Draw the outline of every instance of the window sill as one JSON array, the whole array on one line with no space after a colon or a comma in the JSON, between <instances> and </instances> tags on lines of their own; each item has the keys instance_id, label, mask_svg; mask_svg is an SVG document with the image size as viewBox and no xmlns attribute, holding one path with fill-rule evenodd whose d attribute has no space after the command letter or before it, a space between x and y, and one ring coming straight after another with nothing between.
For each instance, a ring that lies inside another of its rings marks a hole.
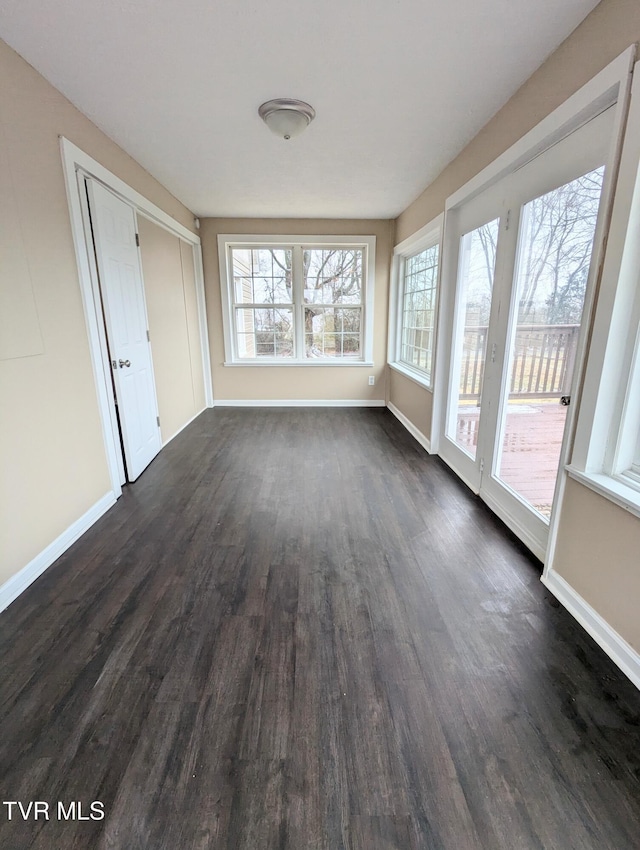
<instances>
[{"instance_id":1,"label":"window sill","mask_svg":"<svg viewBox=\"0 0 640 850\"><path fill-rule=\"evenodd\" d=\"M293 367L311 367L315 368L320 367L338 367L342 368L357 367L365 367L372 368L374 365L373 361L366 361L356 360L352 361L324 360L316 359L318 360L300 361L293 360L287 361L282 360L236 361L226 361L222 364L226 367L284 367L288 368Z\"/></svg>"},{"instance_id":2,"label":"window sill","mask_svg":"<svg viewBox=\"0 0 640 850\"><path fill-rule=\"evenodd\" d=\"M602 473L587 473L568 465L566 471L570 477L640 518L640 491L634 487L617 478L614 478Z\"/></svg>"},{"instance_id":3,"label":"window sill","mask_svg":"<svg viewBox=\"0 0 640 850\"><path fill-rule=\"evenodd\" d=\"M389 362L388 364L391 369L408 378L419 385L423 388L432 393L433 391L428 379L425 375L403 364L396 362Z\"/></svg>"}]
</instances>

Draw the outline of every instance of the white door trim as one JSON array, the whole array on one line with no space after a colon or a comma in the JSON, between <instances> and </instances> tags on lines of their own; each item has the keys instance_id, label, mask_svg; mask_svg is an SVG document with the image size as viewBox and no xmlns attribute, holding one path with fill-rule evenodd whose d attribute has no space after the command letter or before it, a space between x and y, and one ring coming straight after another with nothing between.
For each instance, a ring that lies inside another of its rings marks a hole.
<instances>
[{"instance_id":1,"label":"white door trim","mask_svg":"<svg viewBox=\"0 0 640 850\"><path fill-rule=\"evenodd\" d=\"M113 460L117 467L118 480L121 486L126 482L126 476L123 457L120 443L119 428L113 394L111 371L105 327L101 305L101 296L99 286L99 277L96 262L95 252L87 246L87 235L91 233L91 224L84 172L76 170L76 179L84 230L83 234L86 247L86 255L90 278L92 299L91 310L95 315L100 355L100 378L106 388L108 403L108 421L104 418L102 424L104 432L108 431L111 443L115 448L115 459L110 458L110 447L105 439L105 445L110 468Z\"/></svg>"},{"instance_id":2,"label":"white door trim","mask_svg":"<svg viewBox=\"0 0 640 850\"><path fill-rule=\"evenodd\" d=\"M78 167L84 170L136 209L159 224L192 244L200 244L200 237L198 236L146 198L63 136L60 137L63 165L73 173Z\"/></svg>"},{"instance_id":3,"label":"white door trim","mask_svg":"<svg viewBox=\"0 0 640 850\"><path fill-rule=\"evenodd\" d=\"M509 148L448 198L445 204L445 211L458 206L478 194L489 186L520 167L610 106L616 104L626 113L625 105L629 95L636 48L635 44L629 47L601 71Z\"/></svg>"},{"instance_id":4,"label":"white door trim","mask_svg":"<svg viewBox=\"0 0 640 850\"><path fill-rule=\"evenodd\" d=\"M79 171L100 182L143 215L193 246L197 301L200 329L206 406L213 407L213 396L205 302L201 239L67 139L61 136L60 141L63 170L84 310L104 443L112 490L116 498L122 493L122 462L120 446L113 420L113 397L104 330L101 326L101 306L95 290L95 271L91 266L92 247L87 245L84 218L77 176Z\"/></svg>"}]
</instances>

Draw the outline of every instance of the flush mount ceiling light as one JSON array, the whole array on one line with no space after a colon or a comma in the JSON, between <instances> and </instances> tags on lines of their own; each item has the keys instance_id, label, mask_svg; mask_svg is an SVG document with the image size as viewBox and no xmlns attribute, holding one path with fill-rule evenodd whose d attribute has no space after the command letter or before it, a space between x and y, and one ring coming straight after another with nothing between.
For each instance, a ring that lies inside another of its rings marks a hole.
<instances>
[{"instance_id":1,"label":"flush mount ceiling light","mask_svg":"<svg viewBox=\"0 0 640 850\"><path fill-rule=\"evenodd\" d=\"M300 134L310 123L315 117L315 111L307 102L285 98L280 98L264 102L259 108L258 113L273 133L286 140L290 139Z\"/></svg>"}]
</instances>

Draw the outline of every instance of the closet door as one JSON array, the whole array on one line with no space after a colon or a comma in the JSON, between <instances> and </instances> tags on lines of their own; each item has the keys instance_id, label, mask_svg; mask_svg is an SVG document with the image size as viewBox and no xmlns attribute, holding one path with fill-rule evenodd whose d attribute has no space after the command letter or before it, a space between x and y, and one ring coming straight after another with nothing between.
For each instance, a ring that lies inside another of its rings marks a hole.
<instances>
[{"instance_id":1,"label":"closet door","mask_svg":"<svg viewBox=\"0 0 640 850\"><path fill-rule=\"evenodd\" d=\"M135 211L130 206L92 179L87 179L88 197L107 337L122 444L124 452L128 481L134 481L162 448L142 276L137 240Z\"/></svg>"}]
</instances>

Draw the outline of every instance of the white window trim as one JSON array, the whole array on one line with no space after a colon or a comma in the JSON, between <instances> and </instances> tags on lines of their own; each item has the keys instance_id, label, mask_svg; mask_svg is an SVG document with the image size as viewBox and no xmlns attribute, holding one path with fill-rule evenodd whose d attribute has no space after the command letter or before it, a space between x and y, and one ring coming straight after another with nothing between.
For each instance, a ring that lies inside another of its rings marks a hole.
<instances>
[{"instance_id":1,"label":"white window trim","mask_svg":"<svg viewBox=\"0 0 640 850\"><path fill-rule=\"evenodd\" d=\"M440 297L442 237L443 232L444 214L441 214L395 247L392 262L389 310L388 349L388 364L391 369L402 374L427 390L433 392L438 343L438 309ZM417 368L413 368L400 359L402 311L401 303L404 293L404 267L406 260L437 244L438 248L438 268L436 286L436 296L434 308L434 321L431 370L429 375Z\"/></svg>"},{"instance_id":2,"label":"white window trim","mask_svg":"<svg viewBox=\"0 0 640 850\"><path fill-rule=\"evenodd\" d=\"M342 368L368 366L373 366L373 332L375 277L375 258L376 236L296 235L218 234L218 249L225 357L224 366L245 367L338 367ZM231 295L231 248L254 248L267 246L318 248L331 246L363 249L363 276L364 296L363 300L362 359L315 359L279 358L242 359L237 356L232 310L233 306Z\"/></svg>"},{"instance_id":3,"label":"white window trim","mask_svg":"<svg viewBox=\"0 0 640 850\"><path fill-rule=\"evenodd\" d=\"M630 106L598 299L572 460L567 470L571 477L640 517L640 483L631 469L638 461L637 455L640 426L640 400L638 391L632 389L632 377L640 368L640 62L635 64Z\"/></svg>"}]
</instances>

